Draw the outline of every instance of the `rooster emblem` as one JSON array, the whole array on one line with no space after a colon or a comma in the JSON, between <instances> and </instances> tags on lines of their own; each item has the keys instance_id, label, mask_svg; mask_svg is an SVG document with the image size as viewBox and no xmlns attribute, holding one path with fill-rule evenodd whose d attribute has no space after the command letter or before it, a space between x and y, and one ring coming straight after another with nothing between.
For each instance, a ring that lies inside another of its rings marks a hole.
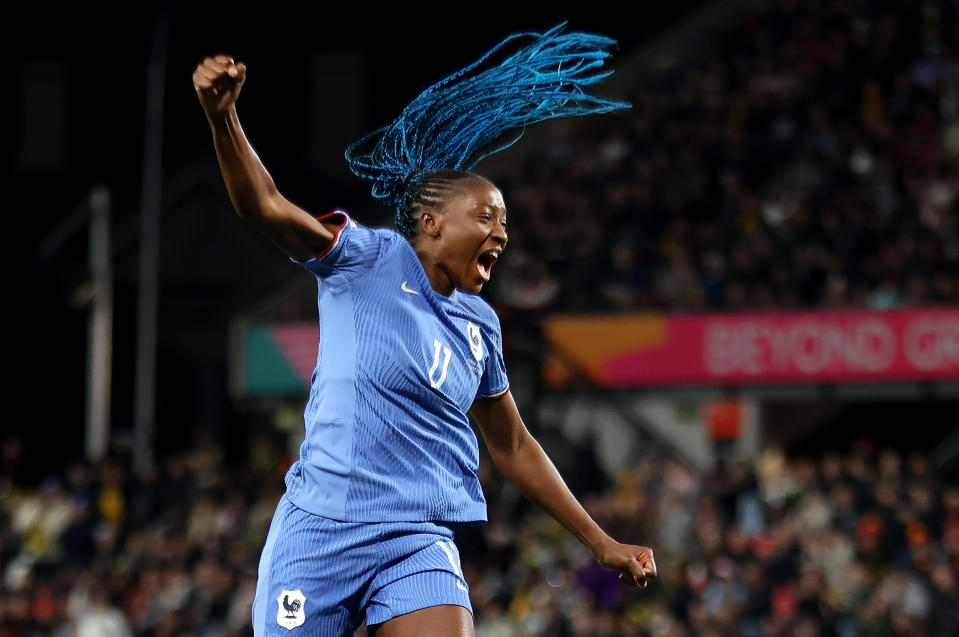
<instances>
[{"instance_id":1,"label":"rooster emblem","mask_svg":"<svg viewBox=\"0 0 959 637\"><path fill-rule=\"evenodd\" d=\"M300 589L295 590L282 590L277 599L278 606L276 620L279 625L291 630L296 627L302 625L305 621L305 609L304 609L306 598Z\"/></svg>"},{"instance_id":2,"label":"rooster emblem","mask_svg":"<svg viewBox=\"0 0 959 637\"><path fill-rule=\"evenodd\" d=\"M288 612L287 619L295 619L295 615L299 610L301 606L301 601L295 598L291 603L289 600L289 595L284 595L282 603L283 608Z\"/></svg>"}]
</instances>

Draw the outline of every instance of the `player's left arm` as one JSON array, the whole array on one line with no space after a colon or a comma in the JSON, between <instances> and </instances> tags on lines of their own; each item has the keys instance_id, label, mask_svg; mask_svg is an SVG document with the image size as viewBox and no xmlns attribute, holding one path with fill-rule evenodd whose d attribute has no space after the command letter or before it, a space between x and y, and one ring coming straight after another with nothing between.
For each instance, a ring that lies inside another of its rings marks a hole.
<instances>
[{"instance_id":1,"label":"player's left arm","mask_svg":"<svg viewBox=\"0 0 959 637\"><path fill-rule=\"evenodd\" d=\"M568 488L555 466L524 424L511 394L507 392L501 396L481 399L473 403L470 413L480 430L493 461L497 467L517 488L523 495L546 511L589 548L598 562L607 567L619 570L621 578L627 585L645 587L649 578L658 575L651 547L619 543L607 535L585 510Z\"/></svg>"}]
</instances>

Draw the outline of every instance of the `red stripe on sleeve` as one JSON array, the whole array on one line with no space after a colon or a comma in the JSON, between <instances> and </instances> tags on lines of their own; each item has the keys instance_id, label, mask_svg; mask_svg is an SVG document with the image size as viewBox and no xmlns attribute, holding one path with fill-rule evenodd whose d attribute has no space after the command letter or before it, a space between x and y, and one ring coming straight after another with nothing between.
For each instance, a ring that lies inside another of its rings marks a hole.
<instances>
[{"instance_id":1,"label":"red stripe on sleeve","mask_svg":"<svg viewBox=\"0 0 959 637\"><path fill-rule=\"evenodd\" d=\"M487 398L492 398L497 399L502 397L509 393L510 388L509 384L501 393L493 395L488 396Z\"/></svg>"},{"instance_id":2,"label":"red stripe on sleeve","mask_svg":"<svg viewBox=\"0 0 959 637\"><path fill-rule=\"evenodd\" d=\"M316 255L315 256L316 259L320 259L330 252L338 243L341 232L346 226L349 221L349 218L347 214L341 211L335 211L316 218L317 220L321 222L325 219L335 216L342 216L343 220L336 229L332 240L323 251Z\"/></svg>"}]
</instances>

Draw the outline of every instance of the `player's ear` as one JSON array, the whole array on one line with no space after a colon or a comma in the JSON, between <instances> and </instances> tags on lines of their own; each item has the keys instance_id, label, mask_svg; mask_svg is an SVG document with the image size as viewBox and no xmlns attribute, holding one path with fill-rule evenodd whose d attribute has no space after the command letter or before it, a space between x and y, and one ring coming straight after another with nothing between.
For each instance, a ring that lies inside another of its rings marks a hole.
<instances>
[{"instance_id":1,"label":"player's ear","mask_svg":"<svg viewBox=\"0 0 959 637\"><path fill-rule=\"evenodd\" d=\"M427 236L434 237L438 236L441 224L442 215L438 214L433 208L424 208L421 213L418 219L418 223L420 234Z\"/></svg>"}]
</instances>

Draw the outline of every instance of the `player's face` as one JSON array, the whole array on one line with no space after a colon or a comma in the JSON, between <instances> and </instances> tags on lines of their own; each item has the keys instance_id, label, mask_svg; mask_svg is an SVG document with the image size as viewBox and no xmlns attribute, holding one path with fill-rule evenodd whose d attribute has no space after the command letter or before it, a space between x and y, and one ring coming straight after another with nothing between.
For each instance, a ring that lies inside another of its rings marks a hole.
<instances>
[{"instance_id":1,"label":"player's face","mask_svg":"<svg viewBox=\"0 0 959 637\"><path fill-rule=\"evenodd\" d=\"M485 283L489 281L493 266L505 248L508 239L506 231L506 209L502 194L493 184L487 181L461 180L458 187L448 195L443 207L441 232L442 242L442 264L453 285L458 288L471 293L479 293Z\"/></svg>"}]
</instances>

